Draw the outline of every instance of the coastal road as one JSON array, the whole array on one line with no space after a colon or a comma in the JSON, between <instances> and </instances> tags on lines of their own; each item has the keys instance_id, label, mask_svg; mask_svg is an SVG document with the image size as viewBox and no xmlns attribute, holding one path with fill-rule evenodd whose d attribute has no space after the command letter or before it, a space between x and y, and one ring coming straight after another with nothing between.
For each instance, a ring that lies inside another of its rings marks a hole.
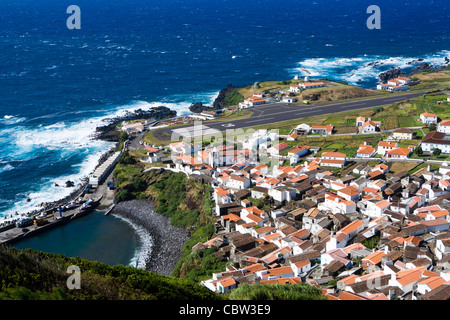
<instances>
[{"instance_id":1,"label":"coastal road","mask_svg":"<svg viewBox=\"0 0 450 320\"><path fill-rule=\"evenodd\" d=\"M299 104L278 103L259 106L251 109L254 114L249 118L231 121L203 121L201 128L194 132L194 127L192 124L174 128L169 127L155 130L154 136L161 140L178 140L182 137L194 137L192 136L211 134L218 131L223 131L229 129L238 129L271 124L284 121L304 118L314 116L341 112L389 105L422 95L427 92L414 93L401 95L394 95L390 97L377 98L366 100L323 105L319 106Z\"/></svg>"}]
</instances>

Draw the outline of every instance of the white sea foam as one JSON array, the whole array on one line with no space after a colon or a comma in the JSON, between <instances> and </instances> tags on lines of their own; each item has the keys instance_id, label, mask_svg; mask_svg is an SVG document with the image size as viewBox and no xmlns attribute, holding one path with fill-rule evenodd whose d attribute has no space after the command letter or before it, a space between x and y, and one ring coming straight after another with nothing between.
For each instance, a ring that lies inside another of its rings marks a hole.
<instances>
[{"instance_id":1,"label":"white sea foam","mask_svg":"<svg viewBox=\"0 0 450 320\"><path fill-rule=\"evenodd\" d=\"M61 158L82 152L88 155L82 163L70 165L77 169L75 173L63 175L56 178L43 177L39 184L37 191L26 191L28 200L19 201L7 211L0 213L0 218L17 212L22 213L29 212L39 208L39 203L56 201L70 195L74 188L59 187L54 185L64 186L66 181L73 181L76 186L95 169L102 154L112 147L113 143L93 139L97 127L104 125L108 119L123 116L128 112L132 112L140 109L145 111L158 106L165 106L176 111L178 115L185 115L191 113L188 109L192 102L202 101L205 105L211 104L217 96L218 92L203 93L188 95L176 95L159 102L135 101L127 105L117 106L101 115L76 122L70 122L70 117L66 120L47 125L31 127L24 125L17 125L13 127L7 127L0 131L0 141L8 142L10 146L8 153L8 159L16 161L27 161L36 157L36 152L39 148L60 151ZM21 118L8 115L0 121L17 121ZM42 166L51 165L52 158L48 163L43 163ZM8 166L7 170L14 170Z\"/></svg>"},{"instance_id":2,"label":"white sea foam","mask_svg":"<svg viewBox=\"0 0 450 320\"><path fill-rule=\"evenodd\" d=\"M425 62L429 63L433 66L438 66L445 63L445 57L450 58L450 50L442 50L435 53L419 57L406 57L402 56L394 57L390 57L375 55L368 55L366 54L356 57L311 58L306 59L299 62L297 67L289 70L291 74L299 74L317 77L327 77L338 80L345 80L352 84L356 84L360 81L378 80L379 74L392 68L401 68L401 69L414 67L411 62L421 59Z\"/></svg>"},{"instance_id":3,"label":"white sea foam","mask_svg":"<svg viewBox=\"0 0 450 320\"><path fill-rule=\"evenodd\" d=\"M8 164L4 165L6 166L0 167L0 173L1 173L14 169L14 167L12 165Z\"/></svg>"},{"instance_id":4,"label":"white sea foam","mask_svg":"<svg viewBox=\"0 0 450 320\"><path fill-rule=\"evenodd\" d=\"M0 124L7 125L13 125L24 121L27 119L24 117L19 117L12 115L6 115L1 119L0 117Z\"/></svg>"},{"instance_id":5,"label":"white sea foam","mask_svg":"<svg viewBox=\"0 0 450 320\"><path fill-rule=\"evenodd\" d=\"M144 228L136 224L128 218L123 217L119 215L111 215L126 222L133 228L135 232L138 237L138 246L133 257L132 258L129 264L131 266L144 269L148 261L150 260L154 242L152 235Z\"/></svg>"}]
</instances>

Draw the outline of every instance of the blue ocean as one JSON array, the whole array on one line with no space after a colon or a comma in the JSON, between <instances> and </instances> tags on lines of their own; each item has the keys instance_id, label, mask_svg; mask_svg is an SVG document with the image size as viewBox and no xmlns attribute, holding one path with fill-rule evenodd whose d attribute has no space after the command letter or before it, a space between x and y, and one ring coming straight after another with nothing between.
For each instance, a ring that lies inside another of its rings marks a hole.
<instances>
[{"instance_id":1,"label":"blue ocean","mask_svg":"<svg viewBox=\"0 0 450 320\"><path fill-rule=\"evenodd\" d=\"M443 65L445 57L450 57L450 4L448 0L416 1L317 0L313 1L293 0L73 0L1 0L0 6L0 217L5 218L34 209L39 203L56 200L69 194L74 189L61 187L68 179L77 183L94 169L101 154L111 148L111 143L91 139L97 127L104 123L105 119L122 114L126 111L163 105L177 111L178 115L189 114L188 106L194 102L212 103L221 89L227 85L241 86L260 81L290 79L297 74L344 81L368 88L376 87L378 74L394 67L408 68L412 60L421 59L434 65ZM381 29L367 29L366 22L370 15L366 9L373 4L379 5L381 12ZM81 29L68 29L66 22L70 15L66 11L71 4L80 7Z\"/></svg>"}]
</instances>

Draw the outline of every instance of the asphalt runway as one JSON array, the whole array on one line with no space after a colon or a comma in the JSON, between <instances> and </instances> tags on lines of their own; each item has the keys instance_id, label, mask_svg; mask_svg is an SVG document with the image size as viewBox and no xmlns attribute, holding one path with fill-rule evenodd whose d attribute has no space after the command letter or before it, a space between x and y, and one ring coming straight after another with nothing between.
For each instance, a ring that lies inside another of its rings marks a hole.
<instances>
[{"instance_id":1,"label":"asphalt runway","mask_svg":"<svg viewBox=\"0 0 450 320\"><path fill-rule=\"evenodd\" d=\"M201 135L212 134L218 131L224 131L228 129L238 129L263 125L290 120L320 115L336 113L346 111L384 106L423 95L426 92L421 92L388 97L378 98L362 101L344 102L319 106L300 104L278 103L258 106L250 109L254 114L249 118L231 121L202 121L200 126L195 127L192 124L180 127L156 129L154 133L155 137L161 140L168 140L170 136L172 140L178 140L184 137L191 137Z\"/></svg>"}]
</instances>

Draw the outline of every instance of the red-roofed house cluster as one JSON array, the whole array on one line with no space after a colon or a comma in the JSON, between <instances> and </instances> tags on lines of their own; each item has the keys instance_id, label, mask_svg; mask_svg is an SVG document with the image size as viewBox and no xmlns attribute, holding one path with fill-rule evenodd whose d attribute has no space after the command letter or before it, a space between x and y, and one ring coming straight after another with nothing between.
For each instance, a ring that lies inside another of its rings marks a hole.
<instances>
[{"instance_id":1,"label":"red-roofed house cluster","mask_svg":"<svg viewBox=\"0 0 450 320\"><path fill-rule=\"evenodd\" d=\"M338 300L435 299L450 298L450 167L444 163L439 170L432 171L430 165L413 173L403 172L390 173L390 162L370 166L363 162L342 176L332 172L347 165L348 160L344 152L324 152L319 156L306 157L311 154L311 146L291 146L286 142L272 144L269 133L262 131L247 141L248 150L222 146L207 147L200 150L182 142L168 147L179 151L175 164L168 165L174 170L182 170L190 176L212 186L216 220L216 233L214 238L194 246L192 251L216 248L214 256L229 263L226 269L215 273L201 284L212 290L224 293L239 287L242 283L277 284L288 285L302 283L321 287L326 298ZM260 144L267 144L267 151L275 153L287 152L289 158L296 155L297 160L289 165L282 161L272 166L257 161L254 151ZM409 155L409 148L399 148L397 143L381 141L376 148L363 144L360 149L368 149L367 154L378 153L386 157L395 157L392 151L407 149L404 154L399 152L399 158Z\"/></svg>"}]
</instances>

